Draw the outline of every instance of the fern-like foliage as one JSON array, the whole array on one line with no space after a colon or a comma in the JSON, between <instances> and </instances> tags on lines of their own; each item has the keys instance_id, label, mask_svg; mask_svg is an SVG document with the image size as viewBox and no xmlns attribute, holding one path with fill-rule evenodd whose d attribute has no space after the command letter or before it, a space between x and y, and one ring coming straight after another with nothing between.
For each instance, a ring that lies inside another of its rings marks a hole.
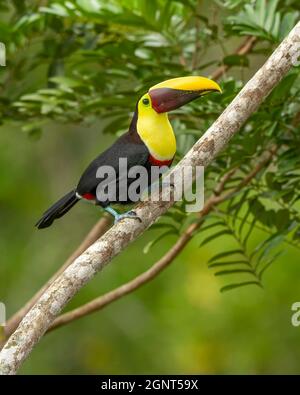
<instances>
[{"instance_id":1,"label":"fern-like foliage","mask_svg":"<svg viewBox=\"0 0 300 395\"><path fill-rule=\"evenodd\" d=\"M240 209L236 206L231 215L224 212L220 212L212 216L212 224L201 229L204 235L208 230L214 230L214 232L202 240L200 247L202 247L208 243L214 242L217 238L224 237L224 246L226 246L226 241L234 245L229 249L225 248L213 255L208 262L208 267L215 270L215 276L231 277L232 281L228 281L226 285L221 288L221 292L230 290L247 285L256 285L262 287L262 277L265 272L283 251L275 251L282 241L282 237L275 237L272 235L257 245L253 245L251 238L252 233L255 230L256 220L255 216L249 220L250 208L241 219L236 219L236 212ZM234 279L242 277L244 278L237 281Z\"/></svg>"},{"instance_id":2,"label":"fern-like foliage","mask_svg":"<svg viewBox=\"0 0 300 395\"><path fill-rule=\"evenodd\" d=\"M257 1L245 4L241 12L236 15L229 16L227 20L228 22L227 27L228 31L236 32L241 35L252 35L268 41L275 42L281 41L293 27L298 17L298 14L294 12L290 12L283 10L281 11L277 10L279 0L255 0Z\"/></svg>"}]
</instances>

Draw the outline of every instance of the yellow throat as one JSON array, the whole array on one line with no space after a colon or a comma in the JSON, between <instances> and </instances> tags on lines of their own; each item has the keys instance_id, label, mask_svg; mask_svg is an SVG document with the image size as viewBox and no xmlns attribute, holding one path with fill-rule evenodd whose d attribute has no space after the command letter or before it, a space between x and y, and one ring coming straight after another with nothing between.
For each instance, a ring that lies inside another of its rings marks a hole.
<instances>
[{"instance_id":1,"label":"yellow throat","mask_svg":"<svg viewBox=\"0 0 300 395\"><path fill-rule=\"evenodd\" d=\"M158 114L151 106L146 107L139 103L138 106L137 132L144 143L147 147L150 153L155 159L163 161L172 159L176 152L176 139L171 125L169 121L167 113L162 113Z\"/></svg>"}]
</instances>

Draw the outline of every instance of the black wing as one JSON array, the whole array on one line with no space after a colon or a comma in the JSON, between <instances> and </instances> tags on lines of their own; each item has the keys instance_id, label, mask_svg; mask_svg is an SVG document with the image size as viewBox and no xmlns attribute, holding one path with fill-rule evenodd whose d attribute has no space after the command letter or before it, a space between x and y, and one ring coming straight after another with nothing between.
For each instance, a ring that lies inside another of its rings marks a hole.
<instances>
[{"instance_id":1,"label":"black wing","mask_svg":"<svg viewBox=\"0 0 300 395\"><path fill-rule=\"evenodd\" d=\"M119 165L119 158L126 158L128 169L136 165L147 166L149 154L148 150L144 143L137 136L133 136L129 133L127 133L122 136L110 147L96 158L87 168L84 172L77 186L77 192L82 196L89 194L96 195L96 189L99 183L106 179L97 178L96 175L98 169L103 166L111 166L116 171L116 181L120 182Z\"/></svg>"}]
</instances>

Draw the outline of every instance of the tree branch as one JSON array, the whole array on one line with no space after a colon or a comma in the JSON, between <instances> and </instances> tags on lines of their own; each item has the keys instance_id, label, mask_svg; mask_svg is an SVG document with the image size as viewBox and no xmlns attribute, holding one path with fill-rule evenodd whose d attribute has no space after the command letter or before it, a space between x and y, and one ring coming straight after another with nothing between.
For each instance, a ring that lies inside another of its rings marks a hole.
<instances>
[{"instance_id":1,"label":"tree branch","mask_svg":"<svg viewBox=\"0 0 300 395\"><path fill-rule=\"evenodd\" d=\"M142 218L142 222L126 219L118 223L111 228L68 267L50 286L23 319L17 329L0 352L0 374L15 374L20 366L60 312L72 297L117 255L139 236L160 216L166 212L174 203L173 199L167 202L163 201L155 202L150 201L140 203L136 208L137 215ZM264 99L288 72L299 55L300 29L300 21L277 49L249 82L244 87L228 107L178 164L171 174L188 166L208 166L249 117L258 107Z\"/></svg>"},{"instance_id":2,"label":"tree branch","mask_svg":"<svg viewBox=\"0 0 300 395\"><path fill-rule=\"evenodd\" d=\"M67 267L89 247L100 237L103 235L111 224L112 223L111 216L104 214L98 222L93 227L79 246L70 256L60 268L27 303L8 320L4 328L4 335L6 339L12 334L19 324L21 320L34 304L53 282Z\"/></svg>"}]
</instances>

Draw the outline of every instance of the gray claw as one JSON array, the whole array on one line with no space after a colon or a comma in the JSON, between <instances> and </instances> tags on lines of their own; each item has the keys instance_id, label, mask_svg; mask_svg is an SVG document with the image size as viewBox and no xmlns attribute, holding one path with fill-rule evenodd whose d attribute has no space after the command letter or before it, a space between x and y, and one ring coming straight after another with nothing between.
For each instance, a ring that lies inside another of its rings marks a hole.
<instances>
[{"instance_id":1,"label":"gray claw","mask_svg":"<svg viewBox=\"0 0 300 395\"><path fill-rule=\"evenodd\" d=\"M132 219L136 219L140 221L141 222L142 222L141 218L137 216L136 212L132 210L126 213L122 214L120 214L116 219L115 217L115 222L113 223L116 223L123 219L129 218Z\"/></svg>"}]
</instances>

